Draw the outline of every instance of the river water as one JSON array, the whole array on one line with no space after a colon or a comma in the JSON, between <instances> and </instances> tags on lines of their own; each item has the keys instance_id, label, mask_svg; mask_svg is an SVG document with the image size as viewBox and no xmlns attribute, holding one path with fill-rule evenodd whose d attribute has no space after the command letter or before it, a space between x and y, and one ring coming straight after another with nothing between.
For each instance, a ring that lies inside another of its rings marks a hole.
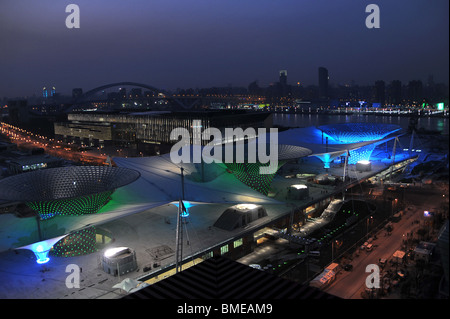
<instances>
[{"instance_id":1,"label":"river water","mask_svg":"<svg viewBox=\"0 0 450 319\"><path fill-rule=\"evenodd\" d=\"M370 122L374 123L393 124L398 125L404 129L408 129L410 117L404 116L391 116L369 115L360 115L356 114L348 115L313 114L296 114L274 113L273 116L273 124L289 127L303 127L325 125L343 123L363 123ZM417 129L423 128L429 130L434 130L439 131L444 135L449 135L449 118L445 117L418 117Z\"/></svg>"}]
</instances>

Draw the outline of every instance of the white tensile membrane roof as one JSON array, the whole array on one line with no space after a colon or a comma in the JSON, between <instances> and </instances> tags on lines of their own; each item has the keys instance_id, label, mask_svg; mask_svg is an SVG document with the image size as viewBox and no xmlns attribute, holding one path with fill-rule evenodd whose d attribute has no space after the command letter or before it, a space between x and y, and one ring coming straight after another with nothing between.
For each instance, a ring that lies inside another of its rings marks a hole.
<instances>
[{"instance_id":1,"label":"white tensile membrane roof","mask_svg":"<svg viewBox=\"0 0 450 319\"><path fill-rule=\"evenodd\" d=\"M194 205L205 204L233 205L242 203L281 206L286 204L268 197L242 183L223 163L204 164L202 169L202 163L173 163L169 154L159 156L132 158L113 158L116 165L123 168L130 168L140 173L140 177L131 183L116 189L111 196L111 200L95 214L83 215L73 217L57 216L46 222L49 229L46 233L46 238L52 238L95 225L101 225L131 215L137 214L155 208L162 207L168 204L176 204L182 198L181 167L183 167L184 183L184 200ZM14 229L14 233L11 238L16 238L35 231L36 225L34 220L12 218L12 221L4 221L7 225L11 224L9 229ZM0 251L11 247L15 248L36 242L31 235L28 239L24 238L19 245L13 239L0 245ZM299 149L295 148L295 154L300 154ZM198 146L189 146L193 150Z\"/></svg>"},{"instance_id":2,"label":"white tensile membrane roof","mask_svg":"<svg viewBox=\"0 0 450 319\"><path fill-rule=\"evenodd\" d=\"M81 197L116 189L131 183L139 178L139 172L125 168L102 166L71 166L69 167L59 167L33 171L5 178L0 181L0 199L23 201L48 201Z\"/></svg>"},{"instance_id":3,"label":"white tensile membrane roof","mask_svg":"<svg viewBox=\"0 0 450 319\"><path fill-rule=\"evenodd\" d=\"M106 213L112 211L124 213L131 213L136 210L154 207L177 201L182 197L181 168L183 168L184 182L184 197L185 201L208 203L224 203L237 204L241 203L268 204L283 204L278 201L268 197L242 183L231 173L227 170L224 164L214 162L210 164L193 163L194 153L201 154L202 146L196 145L184 146L182 151L189 150L189 163L174 163L171 158L171 154L166 154L159 156L128 158L116 157L112 159L118 167L130 168L138 171L141 175L137 181L116 190L112 196L113 200L100 211ZM348 150L358 148L376 142L374 141L346 144L331 144L327 146L321 143L319 130L313 127L307 128L296 128L278 133L278 151L279 159L292 159L307 156L315 156L326 153L342 154ZM215 161L219 160L213 155L208 158ZM269 134L265 141L270 142ZM266 153L269 154L269 147Z\"/></svg>"},{"instance_id":4,"label":"white tensile membrane roof","mask_svg":"<svg viewBox=\"0 0 450 319\"><path fill-rule=\"evenodd\" d=\"M231 173L227 171L224 164L214 162L210 164L193 163L194 153L201 154L202 146L196 145L185 146L182 151L189 150L189 163L173 163L170 154L166 154L159 156L132 158L112 158L117 166L134 169L141 173L141 177L135 182L119 189L112 195L117 197L122 193L127 196L121 196L123 205L150 204L154 206L177 201L182 197L181 174L181 168L183 168L184 180L184 199L188 201L208 203L234 203L274 204L281 203L254 190L241 182ZM349 150L356 149L374 143L387 140L388 138L377 140L345 144L336 143L330 140L328 146L321 143L321 131L314 127L295 128L284 131L278 133L278 150L279 160L286 160L310 156L319 156L330 152L334 157L345 153ZM218 157L213 154L208 159L219 161ZM270 144L269 133L267 135L265 141ZM270 152L268 146L266 154Z\"/></svg>"},{"instance_id":5,"label":"white tensile membrane roof","mask_svg":"<svg viewBox=\"0 0 450 319\"><path fill-rule=\"evenodd\" d=\"M284 131L278 133L278 139L280 144L286 144L304 147L309 149L313 152L310 156L318 156L326 154L330 154L334 157L343 154L348 150L358 149L364 146L389 140L396 136L391 137L375 138L371 140L365 140L357 142L345 143L329 138L327 146L326 141L326 136L322 137L322 131L315 127L311 126L312 127L300 128L294 128Z\"/></svg>"},{"instance_id":6,"label":"white tensile membrane roof","mask_svg":"<svg viewBox=\"0 0 450 319\"><path fill-rule=\"evenodd\" d=\"M113 158L117 166L131 168L140 172L141 176L136 182L116 191L116 193L125 192L130 192L129 202L169 202L176 201L182 198L181 168L183 168L184 182L184 199L188 201L211 203L250 203L261 204L266 203L275 204L280 202L263 195L239 181L233 174L227 171L224 163L214 162L209 164L193 163L173 163L169 153L160 156L133 158ZM182 149L191 151L190 156L196 151L201 151L201 146L192 145ZM311 152L295 153L304 156Z\"/></svg>"}]
</instances>

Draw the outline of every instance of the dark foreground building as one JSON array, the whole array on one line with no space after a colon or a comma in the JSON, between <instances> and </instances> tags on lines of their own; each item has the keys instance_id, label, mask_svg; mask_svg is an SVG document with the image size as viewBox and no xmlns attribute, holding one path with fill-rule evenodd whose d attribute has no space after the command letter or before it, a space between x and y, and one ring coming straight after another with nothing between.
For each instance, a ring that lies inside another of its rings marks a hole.
<instances>
[{"instance_id":1,"label":"dark foreground building","mask_svg":"<svg viewBox=\"0 0 450 319\"><path fill-rule=\"evenodd\" d=\"M292 281L281 278L264 271L252 268L232 260L220 256L210 258L198 264L154 284L141 289L124 297L124 299L241 299L341 299L316 288L296 283Z\"/></svg>"}]
</instances>

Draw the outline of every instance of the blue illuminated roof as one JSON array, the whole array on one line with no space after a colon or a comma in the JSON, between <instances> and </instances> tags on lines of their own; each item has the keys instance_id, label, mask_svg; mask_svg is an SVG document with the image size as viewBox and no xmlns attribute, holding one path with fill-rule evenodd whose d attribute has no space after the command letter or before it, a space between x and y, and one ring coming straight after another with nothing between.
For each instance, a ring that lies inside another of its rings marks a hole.
<instances>
[{"instance_id":1,"label":"blue illuminated roof","mask_svg":"<svg viewBox=\"0 0 450 319\"><path fill-rule=\"evenodd\" d=\"M394 133L401 129L399 126L393 125L370 123L347 123L343 124L335 124L316 127L294 128L279 132L278 136L280 144L286 144L299 146L312 150L311 156L315 156L325 154L329 154L332 159L350 150L357 149L382 140L393 137Z\"/></svg>"},{"instance_id":2,"label":"blue illuminated roof","mask_svg":"<svg viewBox=\"0 0 450 319\"><path fill-rule=\"evenodd\" d=\"M317 128L327 136L337 142L345 144L362 142L371 141L382 139L395 132L401 129L398 125L374 123L344 123L340 124L326 125L320 126Z\"/></svg>"},{"instance_id":3,"label":"blue illuminated roof","mask_svg":"<svg viewBox=\"0 0 450 319\"><path fill-rule=\"evenodd\" d=\"M375 123L344 123L342 124L334 124L318 126L318 127L293 128L279 133L279 142L281 143L300 146L312 150L312 155L317 157L324 162L325 168L329 168L332 160L341 155L350 154L349 164L353 164L360 160L369 160L376 145L395 137L393 133L401 130L401 127L396 125Z\"/></svg>"}]
</instances>

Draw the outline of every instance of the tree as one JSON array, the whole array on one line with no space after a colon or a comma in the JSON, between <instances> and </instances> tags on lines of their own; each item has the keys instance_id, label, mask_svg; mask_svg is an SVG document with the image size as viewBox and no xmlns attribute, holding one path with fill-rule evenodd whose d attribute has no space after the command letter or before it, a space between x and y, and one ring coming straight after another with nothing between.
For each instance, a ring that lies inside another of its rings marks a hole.
<instances>
[{"instance_id":1,"label":"tree","mask_svg":"<svg viewBox=\"0 0 450 319\"><path fill-rule=\"evenodd\" d=\"M425 228L419 228L417 231L417 233L419 237L419 239L420 237L422 241L423 240L425 236L428 232L429 231Z\"/></svg>"}]
</instances>

